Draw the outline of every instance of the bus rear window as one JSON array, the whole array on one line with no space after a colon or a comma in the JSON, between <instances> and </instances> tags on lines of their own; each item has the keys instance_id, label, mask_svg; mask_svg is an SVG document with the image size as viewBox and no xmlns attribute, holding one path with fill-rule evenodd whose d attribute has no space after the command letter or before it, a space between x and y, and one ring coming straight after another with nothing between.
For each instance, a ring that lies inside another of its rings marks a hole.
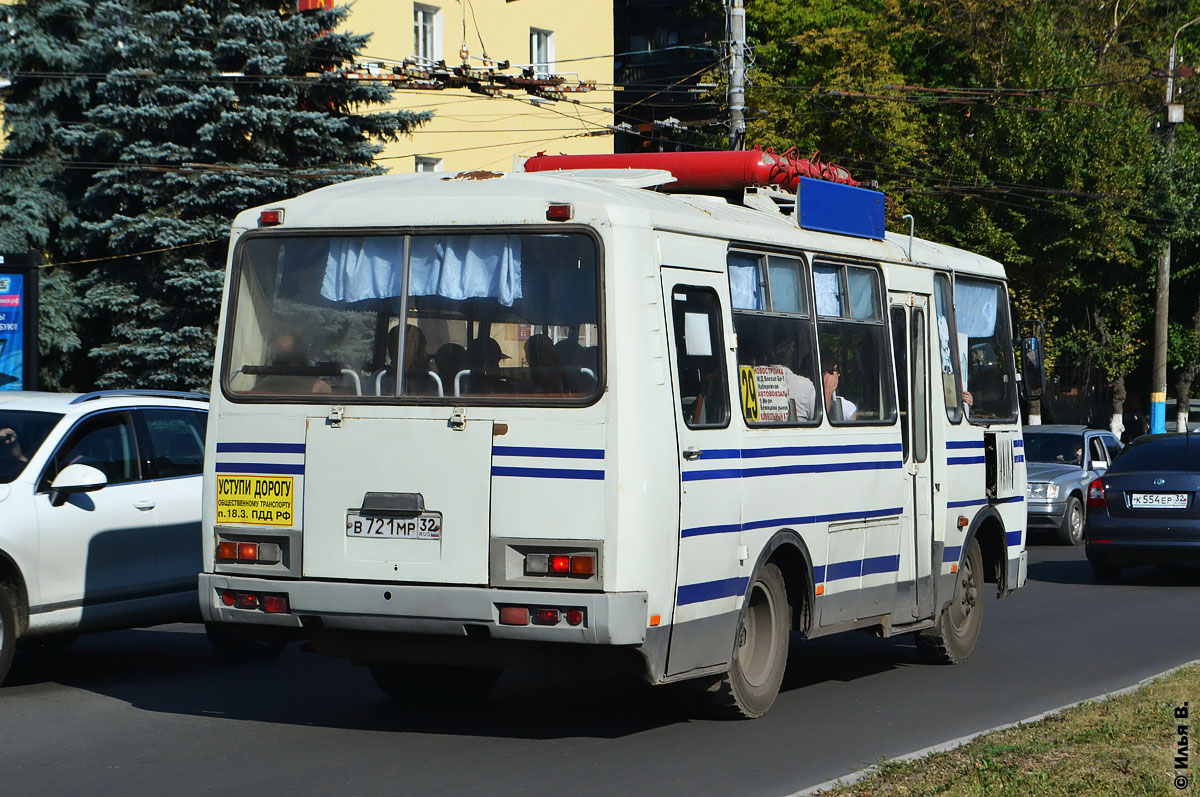
<instances>
[{"instance_id":1,"label":"bus rear window","mask_svg":"<svg viewBox=\"0 0 1200 797\"><path fill-rule=\"evenodd\" d=\"M535 234L468 233L450 235L248 236L238 249L235 296L229 317L223 380L229 393L319 402L328 395L357 395L367 400L452 401L476 399L524 402L586 399L600 391L599 281L595 242L584 234Z\"/></svg>"}]
</instances>

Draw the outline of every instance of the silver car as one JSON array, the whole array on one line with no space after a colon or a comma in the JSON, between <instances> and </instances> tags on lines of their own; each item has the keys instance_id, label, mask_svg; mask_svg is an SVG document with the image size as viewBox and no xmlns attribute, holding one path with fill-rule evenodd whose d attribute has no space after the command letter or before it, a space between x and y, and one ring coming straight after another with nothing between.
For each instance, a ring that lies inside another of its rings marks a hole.
<instances>
[{"instance_id":1,"label":"silver car","mask_svg":"<svg viewBox=\"0 0 1200 797\"><path fill-rule=\"evenodd\" d=\"M1108 431L1092 429L1079 425L1041 425L1023 427L1024 448L1027 471L1027 525L1029 529L1052 529L1062 544L1077 545L1083 540L1086 515L1086 493L1091 481L1104 473L1122 447L1120 441Z\"/></svg>"}]
</instances>

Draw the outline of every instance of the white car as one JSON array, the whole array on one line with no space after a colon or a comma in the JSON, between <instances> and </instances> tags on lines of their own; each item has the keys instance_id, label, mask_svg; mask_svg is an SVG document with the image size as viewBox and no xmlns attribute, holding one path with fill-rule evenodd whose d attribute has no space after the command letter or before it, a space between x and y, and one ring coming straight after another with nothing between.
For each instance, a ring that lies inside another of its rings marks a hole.
<instances>
[{"instance_id":1,"label":"white car","mask_svg":"<svg viewBox=\"0 0 1200 797\"><path fill-rule=\"evenodd\" d=\"M159 391L105 391L83 394L15 392L0 392L0 683L9 671L18 638L23 645L62 644L85 632L200 620L196 577L201 568L201 484L208 403L205 395Z\"/></svg>"}]
</instances>

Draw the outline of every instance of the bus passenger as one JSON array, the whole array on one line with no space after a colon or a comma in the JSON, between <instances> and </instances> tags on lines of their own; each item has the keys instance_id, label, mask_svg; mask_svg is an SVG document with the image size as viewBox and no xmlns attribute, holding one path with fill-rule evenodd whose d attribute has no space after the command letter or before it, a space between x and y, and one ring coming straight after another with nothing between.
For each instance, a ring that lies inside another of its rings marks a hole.
<instances>
[{"instance_id":1,"label":"bus passenger","mask_svg":"<svg viewBox=\"0 0 1200 797\"><path fill-rule=\"evenodd\" d=\"M836 393L840 378L840 366L837 359L827 354L823 354L822 359L824 369L823 378L823 383L825 403L831 421L835 422L856 420L857 406L852 402Z\"/></svg>"},{"instance_id":2,"label":"bus passenger","mask_svg":"<svg viewBox=\"0 0 1200 797\"><path fill-rule=\"evenodd\" d=\"M797 366L796 341L786 333L777 336L773 348L773 359L777 365L783 369L789 405L789 422L803 422L811 420L815 417L816 392L815 386L810 378L802 374L798 374L792 369Z\"/></svg>"},{"instance_id":3,"label":"bus passenger","mask_svg":"<svg viewBox=\"0 0 1200 797\"><path fill-rule=\"evenodd\" d=\"M573 392L560 368L559 361L554 344L550 337L542 332L528 338L524 345L526 361L530 369L532 380L538 392L556 394Z\"/></svg>"}]
</instances>

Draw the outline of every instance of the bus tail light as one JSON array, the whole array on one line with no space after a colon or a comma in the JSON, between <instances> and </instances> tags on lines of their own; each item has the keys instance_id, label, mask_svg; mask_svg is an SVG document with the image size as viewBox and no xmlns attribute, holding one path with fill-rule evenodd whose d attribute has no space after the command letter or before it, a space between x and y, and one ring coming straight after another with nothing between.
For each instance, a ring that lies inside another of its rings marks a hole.
<instances>
[{"instance_id":1,"label":"bus tail light","mask_svg":"<svg viewBox=\"0 0 1200 797\"><path fill-rule=\"evenodd\" d=\"M218 561L237 561L238 544L234 542L226 541L218 542L216 557Z\"/></svg>"},{"instance_id":2,"label":"bus tail light","mask_svg":"<svg viewBox=\"0 0 1200 797\"><path fill-rule=\"evenodd\" d=\"M570 563L571 557L564 554L553 554L549 556L549 572L557 574L566 574L570 572Z\"/></svg>"},{"instance_id":3,"label":"bus tail light","mask_svg":"<svg viewBox=\"0 0 1200 797\"><path fill-rule=\"evenodd\" d=\"M286 595L264 595L262 602L262 608L267 613L286 614L290 613L289 601Z\"/></svg>"},{"instance_id":4,"label":"bus tail light","mask_svg":"<svg viewBox=\"0 0 1200 797\"><path fill-rule=\"evenodd\" d=\"M260 564L275 564L281 562L281 547L278 543L266 542L250 542L218 541L216 552L216 560L220 562L230 562Z\"/></svg>"},{"instance_id":5,"label":"bus tail light","mask_svg":"<svg viewBox=\"0 0 1200 797\"><path fill-rule=\"evenodd\" d=\"M529 624L529 609L525 607L509 606L499 608L499 623L505 625L511 625L524 626Z\"/></svg>"},{"instance_id":6,"label":"bus tail light","mask_svg":"<svg viewBox=\"0 0 1200 797\"><path fill-rule=\"evenodd\" d=\"M571 609L566 612L566 619L568 624L572 626L579 626L583 621L583 611L579 609Z\"/></svg>"},{"instance_id":7,"label":"bus tail light","mask_svg":"<svg viewBox=\"0 0 1200 797\"><path fill-rule=\"evenodd\" d=\"M588 554L583 555L575 555L570 557L570 573L576 575L592 575L595 571L595 556Z\"/></svg>"},{"instance_id":8,"label":"bus tail light","mask_svg":"<svg viewBox=\"0 0 1200 797\"><path fill-rule=\"evenodd\" d=\"M1087 507L1106 507L1106 501L1103 490L1102 478L1095 478L1089 485L1087 493Z\"/></svg>"},{"instance_id":9,"label":"bus tail light","mask_svg":"<svg viewBox=\"0 0 1200 797\"><path fill-rule=\"evenodd\" d=\"M240 592L236 594L236 604L237 608L248 609L258 609L260 606L260 598L256 593Z\"/></svg>"},{"instance_id":10,"label":"bus tail light","mask_svg":"<svg viewBox=\"0 0 1200 797\"><path fill-rule=\"evenodd\" d=\"M560 620L561 615L559 610L555 608L538 608L534 610L534 618L538 623L549 624L557 624Z\"/></svg>"}]
</instances>

